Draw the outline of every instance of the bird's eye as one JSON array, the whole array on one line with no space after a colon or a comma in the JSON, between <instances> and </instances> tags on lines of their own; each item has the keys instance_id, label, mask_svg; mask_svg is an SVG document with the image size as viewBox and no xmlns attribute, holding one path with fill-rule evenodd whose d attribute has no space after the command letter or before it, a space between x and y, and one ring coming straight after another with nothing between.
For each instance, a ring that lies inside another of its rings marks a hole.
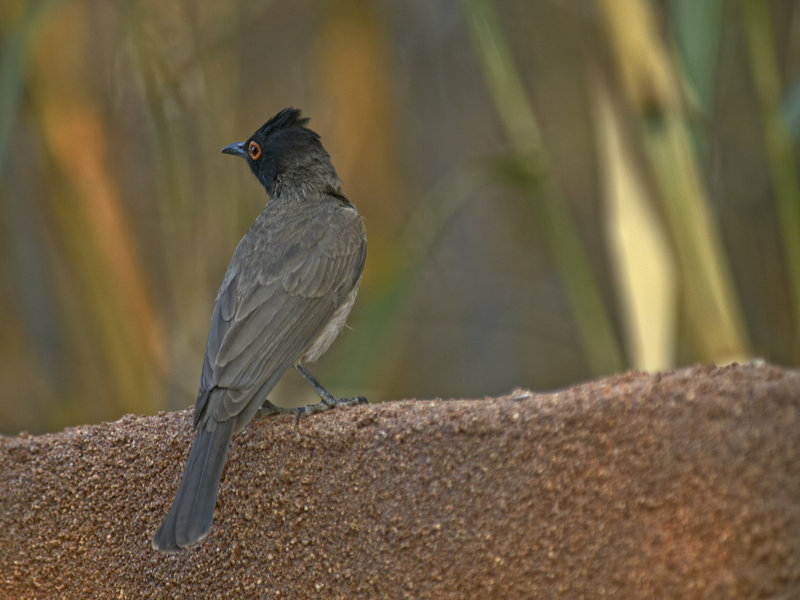
<instances>
[{"instance_id":1,"label":"bird's eye","mask_svg":"<svg viewBox=\"0 0 800 600\"><path fill-rule=\"evenodd\" d=\"M260 146L256 141L251 141L248 148L249 155L252 161L257 160L260 156L262 151Z\"/></svg>"}]
</instances>

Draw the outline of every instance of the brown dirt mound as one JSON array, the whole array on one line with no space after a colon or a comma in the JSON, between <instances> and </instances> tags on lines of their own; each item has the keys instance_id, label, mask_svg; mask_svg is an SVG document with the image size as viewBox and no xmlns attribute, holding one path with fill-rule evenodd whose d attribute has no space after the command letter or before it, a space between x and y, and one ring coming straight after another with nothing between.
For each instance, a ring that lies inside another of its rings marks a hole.
<instances>
[{"instance_id":1,"label":"brown dirt mound","mask_svg":"<svg viewBox=\"0 0 800 600\"><path fill-rule=\"evenodd\" d=\"M172 500L192 438L190 410L69 429L59 434L0 438L0 596L9 598L276 597L374 598L471 597L600 597L629 598L800 597L800 373L761 365L731 366L723 368L697 368L653 375L632 372L549 394L522 393L479 401L408 401L338 410L304 420L296 429L290 416L257 419L233 441L210 535L200 544L174 556L153 552L149 540Z\"/></svg>"}]
</instances>

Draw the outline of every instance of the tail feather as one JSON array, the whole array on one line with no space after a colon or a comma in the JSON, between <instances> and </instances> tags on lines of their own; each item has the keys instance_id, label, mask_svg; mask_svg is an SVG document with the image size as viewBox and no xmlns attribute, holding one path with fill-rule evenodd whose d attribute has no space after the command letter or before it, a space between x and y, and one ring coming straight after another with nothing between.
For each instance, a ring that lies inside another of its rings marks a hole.
<instances>
[{"instance_id":1,"label":"tail feather","mask_svg":"<svg viewBox=\"0 0 800 600\"><path fill-rule=\"evenodd\" d=\"M183 476L171 509L153 538L152 543L153 548L165 552L176 552L182 548L202 539L209 531L213 517L217 494L218 486L235 423L235 419L220 423L212 432L201 426L198 430L189 455Z\"/></svg>"}]
</instances>

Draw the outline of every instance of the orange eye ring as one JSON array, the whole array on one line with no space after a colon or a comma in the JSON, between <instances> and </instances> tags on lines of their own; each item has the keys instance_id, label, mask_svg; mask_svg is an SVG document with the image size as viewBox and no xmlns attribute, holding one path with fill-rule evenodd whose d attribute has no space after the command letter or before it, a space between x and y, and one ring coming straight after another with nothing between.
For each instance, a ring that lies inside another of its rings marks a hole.
<instances>
[{"instance_id":1,"label":"orange eye ring","mask_svg":"<svg viewBox=\"0 0 800 600\"><path fill-rule=\"evenodd\" d=\"M261 155L262 150L259 144L254 141L250 141L248 149L248 153L250 157L253 161L257 160Z\"/></svg>"}]
</instances>

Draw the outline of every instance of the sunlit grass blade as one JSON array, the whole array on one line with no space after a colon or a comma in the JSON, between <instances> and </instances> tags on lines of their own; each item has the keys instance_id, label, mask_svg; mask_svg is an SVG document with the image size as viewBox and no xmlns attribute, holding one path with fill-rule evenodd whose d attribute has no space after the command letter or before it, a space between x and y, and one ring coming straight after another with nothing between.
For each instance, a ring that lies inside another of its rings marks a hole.
<instances>
[{"instance_id":1,"label":"sunlit grass blade","mask_svg":"<svg viewBox=\"0 0 800 600\"><path fill-rule=\"evenodd\" d=\"M598 82L596 86L597 98L595 120L598 130L598 153L606 210L606 229L612 266L616 279L622 312L621 318L625 332L627 346L632 367L647 370L666 369L674 364L676 335L677 291L674 259L649 190L645 185L629 144L625 140L619 114L615 109L608 91L603 83Z\"/></svg>"},{"instance_id":2,"label":"sunlit grass blade","mask_svg":"<svg viewBox=\"0 0 800 600\"><path fill-rule=\"evenodd\" d=\"M638 130L660 197L663 214L678 261L681 281L682 302L695 355L705 362L724 362L749 357L750 351L744 321L721 240L713 218L689 133L685 111L670 54L661 42L649 4L636 0L604 0L602 14L617 68L630 103L638 117Z\"/></svg>"}]
</instances>

